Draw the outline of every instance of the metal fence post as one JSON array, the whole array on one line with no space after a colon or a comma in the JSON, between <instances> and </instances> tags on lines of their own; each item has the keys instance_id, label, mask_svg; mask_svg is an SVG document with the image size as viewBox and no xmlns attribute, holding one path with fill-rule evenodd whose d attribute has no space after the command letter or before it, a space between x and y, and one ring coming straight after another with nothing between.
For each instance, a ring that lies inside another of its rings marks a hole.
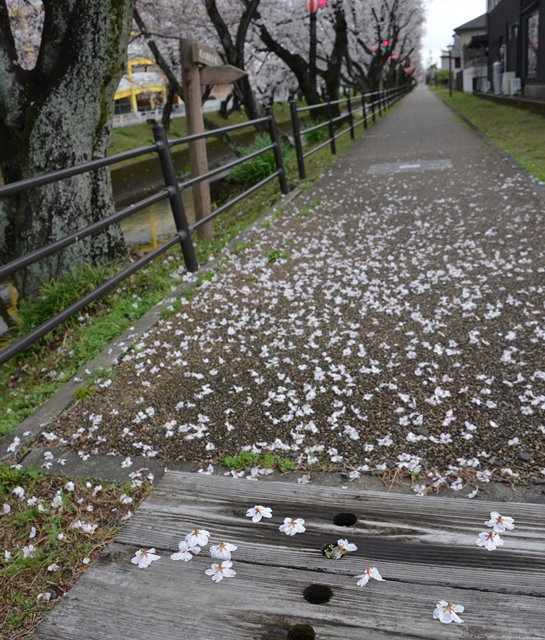
<instances>
[{"instance_id":1,"label":"metal fence post","mask_svg":"<svg viewBox=\"0 0 545 640\"><path fill-rule=\"evenodd\" d=\"M274 155L277 168L279 172L279 181L282 194L286 195L288 193L288 189L285 174L281 150L279 145L276 124L273 115L272 107L268 106L266 109L267 116L269 119L269 130L272 144L274 145Z\"/></svg>"},{"instance_id":2,"label":"metal fence post","mask_svg":"<svg viewBox=\"0 0 545 640\"><path fill-rule=\"evenodd\" d=\"M372 92L371 94L372 98L372 109L373 113L372 114L373 122L376 122L376 97L376 92Z\"/></svg>"},{"instance_id":3,"label":"metal fence post","mask_svg":"<svg viewBox=\"0 0 545 640\"><path fill-rule=\"evenodd\" d=\"M304 162L300 130L298 114L295 100L290 100L290 106L292 125L292 129L296 153L299 177L301 179L306 179L306 174Z\"/></svg>"},{"instance_id":4,"label":"metal fence post","mask_svg":"<svg viewBox=\"0 0 545 640\"><path fill-rule=\"evenodd\" d=\"M198 267L190 232L187 222L176 175L169 148L165 129L163 125L155 125L152 129L155 142L157 143L158 149L158 155L166 187L168 188L170 194L169 199L173 216L178 234L180 238L180 242L187 270L190 272L196 272Z\"/></svg>"},{"instance_id":5,"label":"metal fence post","mask_svg":"<svg viewBox=\"0 0 545 640\"><path fill-rule=\"evenodd\" d=\"M334 127L332 119L332 115L331 102L328 96L326 103L326 111L328 122L328 127L330 138L330 146L332 155L336 155L336 147L335 140Z\"/></svg>"},{"instance_id":6,"label":"metal fence post","mask_svg":"<svg viewBox=\"0 0 545 640\"><path fill-rule=\"evenodd\" d=\"M382 92L379 88L378 93L378 98L379 116L383 117L382 116L382 106L383 108L382 101Z\"/></svg>"},{"instance_id":7,"label":"metal fence post","mask_svg":"<svg viewBox=\"0 0 545 640\"><path fill-rule=\"evenodd\" d=\"M348 94L347 99L348 117L350 129L350 136L353 141L355 139L354 128L352 109L351 100L349 95Z\"/></svg>"},{"instance_id":8,"label":"metal fence post","mask_svg":"<svg viewBox=\"0 0 545 640\"><path fill-rule=\"evenodd\" d=\"M366 108L365 101L365 96L363 92L361 95L362 110L363 124L365 130L368 127L367 122Z\"/></svg>"}]
</instances>

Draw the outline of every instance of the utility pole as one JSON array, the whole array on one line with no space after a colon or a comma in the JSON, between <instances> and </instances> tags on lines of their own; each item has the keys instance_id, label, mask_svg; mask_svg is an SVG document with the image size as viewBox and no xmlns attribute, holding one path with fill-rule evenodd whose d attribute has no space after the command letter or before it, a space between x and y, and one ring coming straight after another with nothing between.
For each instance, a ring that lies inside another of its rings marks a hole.
<instances>
[{"instance_id":1,"label":"utility pole","mask_svg":"<svg viewBox=\"0 0 545 640\"><path fill-rule=\"evenodd\" d=\"M310 11L310 40L309 63L309 69L310 81L313 89L316 90L317 70L317 59L316 61L317 53L317 11Z\"/></svg>"}]
</instances>

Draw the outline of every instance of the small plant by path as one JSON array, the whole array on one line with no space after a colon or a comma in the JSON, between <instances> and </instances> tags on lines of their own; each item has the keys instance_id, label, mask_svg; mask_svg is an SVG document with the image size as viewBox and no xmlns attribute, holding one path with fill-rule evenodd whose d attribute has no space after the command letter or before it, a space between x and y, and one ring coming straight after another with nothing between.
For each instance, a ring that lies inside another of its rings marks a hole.
<instances>
[{"instance_id":1,"label":"small plant by path","mask_svg":"<svg viewBox=\"0 0 545 640\"><path fill-rule=\"evenodd\" d=\"M249 467L255 469L257 474L260 469L270 470L277 469L284 473L295 469L295 464L292 460L275 455L269 451L264 454L259 454L243 451L236 456L229 456L224 458L222 463L233 472L242 471Z\"/></svg>"}]
</instances>

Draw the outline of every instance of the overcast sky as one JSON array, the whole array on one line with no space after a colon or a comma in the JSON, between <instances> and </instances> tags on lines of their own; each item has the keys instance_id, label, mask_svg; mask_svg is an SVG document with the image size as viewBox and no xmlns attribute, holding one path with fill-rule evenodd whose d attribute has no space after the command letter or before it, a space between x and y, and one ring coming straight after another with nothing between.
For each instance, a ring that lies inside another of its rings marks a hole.
<instances>
[{"instance_id":1,"label":"overcast sky","mask_svg":"<svg viewBox=\"0 0 545 640\"><path fill-rule=\"evenodd\" d=\"M426 69L431 49L433 62L438 62L441 50L452 42L453 29L485 13L486 9L486 0L428 0L427 15L427 20L421 53L422 53L422 63Z\"/></svg>"}]
</instances>

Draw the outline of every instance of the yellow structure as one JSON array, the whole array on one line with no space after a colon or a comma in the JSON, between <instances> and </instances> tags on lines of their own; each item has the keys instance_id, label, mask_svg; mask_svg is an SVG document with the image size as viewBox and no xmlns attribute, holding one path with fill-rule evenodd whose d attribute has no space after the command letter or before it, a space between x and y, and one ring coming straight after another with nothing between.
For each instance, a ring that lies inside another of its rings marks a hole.
<instances>
[{"instance_id":1,"label":"yellow structure","mask_svg":"<svg viewBox=\"0 0 545 640\"><path fill-rule=\"evenodd\" d=\"M122 78L114 98L116 101L128 97L130 98L131 111L138 114L137 97L140 94L149 94L151 110L155 108L155 103L152 95L159 93L163 96L163 103L166 99L166 83L165 78L162 73L158 70L155 62L143 56L137 56L129 60L127 64L127 73ZM135 67L143 67L143 71L132 69ZM149 70L151 66L154 70Z\"/></svg>"}]
</instances>

